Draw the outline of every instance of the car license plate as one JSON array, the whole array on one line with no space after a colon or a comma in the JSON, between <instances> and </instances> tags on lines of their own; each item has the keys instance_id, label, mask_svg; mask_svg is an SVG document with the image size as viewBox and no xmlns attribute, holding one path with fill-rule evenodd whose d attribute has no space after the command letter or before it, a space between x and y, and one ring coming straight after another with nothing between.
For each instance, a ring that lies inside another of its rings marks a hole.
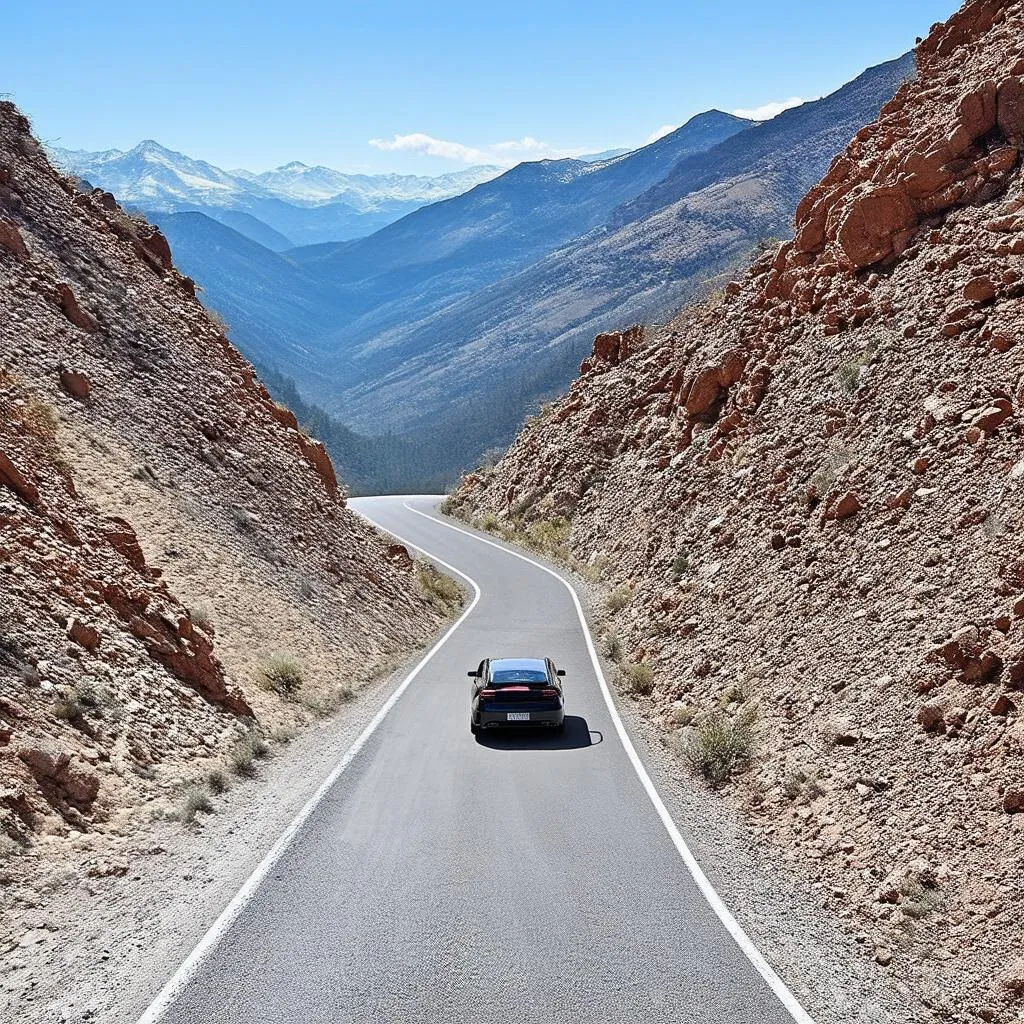
<instances>
[{"instance_id":1,"label":"car license plate","mask_svg":"<svg viewBox=\"0 0 1024 1024\"><path fill-rule=\"evenodd\" d=\"M507 712L507 721L511 722L516 721L521 722L530 720L530 712Z\"/></svg>"}]
</instances>

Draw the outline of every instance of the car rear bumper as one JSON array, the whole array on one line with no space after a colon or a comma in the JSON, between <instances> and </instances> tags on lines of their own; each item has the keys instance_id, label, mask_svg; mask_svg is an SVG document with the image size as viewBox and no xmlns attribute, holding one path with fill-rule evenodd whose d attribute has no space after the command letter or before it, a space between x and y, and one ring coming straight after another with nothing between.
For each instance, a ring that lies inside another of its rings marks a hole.
<instances>
[{"instance_id":1,"label":"car rear bumper","mask_svg":"<svg viewBox=\"0 0 1024 1024\"><path fill-rule=\"evenodd\" d=\"M477 723L480 728L553 727L561 726L564 721L564 708L548 708L544 709L503 707L504 708L482 710L478 712ZM508 720L509 713L518 714L529 713L529 720Z\"/></svg>"}]
</instances>

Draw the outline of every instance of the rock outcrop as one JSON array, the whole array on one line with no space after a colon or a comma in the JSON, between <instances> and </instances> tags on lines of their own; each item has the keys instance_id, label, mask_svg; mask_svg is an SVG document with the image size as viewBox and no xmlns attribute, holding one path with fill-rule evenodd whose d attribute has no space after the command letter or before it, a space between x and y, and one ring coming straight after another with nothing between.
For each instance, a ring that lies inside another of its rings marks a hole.
<instances>
[{"instance_id":1,"label":"rock outcrop","mask_svg":"<svg viewBox=\"0 0 1024 1024\"><path fill-rule=\"evenodd\" d=\"M529 423L500 464L465 478L453 502L470 519L523 524L566 517L571 555L630 598L606 624L624 658L651 666L657 683L644 705L672 743L686 744L693 719L756 705L758 748L749 768L725 787L759 832L807 868L833 910L868 951L941 1019L1009 1021L1022 1012L1014 987L999 981L1024 935L1024 718L1024 565L1018 539L1024 527L1024 188L1021 175L1024 3L973 0L917 48L918 73L854 139L798 207L794 240L759 258L747 275L617 361L597 352L566 396Z\"/></svg>"},{"instance_id":2,"label":"rock outcrop","mask_svg":"<svg viewBox=\"0 0 1024 1024\"><path fill-rule=\"evenodd\" d=\"M297 725L339 702L334 698L430 638L438 617L416 589L411 561L397 560L388 545L348 510L324 447L301 432L293 416L275 405L249 365L194 297L194 285L175 270L166 239L153 227L121 210L107 192L84 192L50 167L22 115L9 103L0 103L0 842L24 845L45 833L49 853L61 855L60 837L87 832L99 843L109 827L120 836L147 820L155 805L250 731ZM302 700L286 701L259 686L261 662L282 651L303 667ZM4 880L34 881L44 884L42 858L16 858ZM62 870L75 870L70 846Z\"/></svg>"}]
</instances>

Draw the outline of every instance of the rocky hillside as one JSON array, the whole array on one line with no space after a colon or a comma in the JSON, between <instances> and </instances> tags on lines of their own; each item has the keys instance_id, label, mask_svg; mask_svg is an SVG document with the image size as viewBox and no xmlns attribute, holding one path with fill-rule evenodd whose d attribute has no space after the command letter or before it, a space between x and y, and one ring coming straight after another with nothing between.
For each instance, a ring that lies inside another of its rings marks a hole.
<instances>
[{"instance_id":1,"label":"rocky hillside","mask_svg":"<svg viewBox=\"0 0 1024 1024\"><path fill-rule=\"evenodd\" d=\"M466 477L452 504L470 519L538 541L566 536L564 551L614 588L608 611L606 650L621 659L620 682L662 727L666 742L718 783L767 841L782 845L876 962L941 1019L1011 1021L1024 1017L1024 717L1024 561L1017 538L1024 529L1022 438L1024 431L1024 194L1024 2L973 0L917 47L918 80L904 84L876 121L861 130L798 207L794 240L763 256L718 299L686 311L663 332L644 340L641 330L600 337L567 396L531 422L496 469Z\"/></svg>"},{"instance_id":2,"label":"rocky hillside","mask_svg":"<svg viewBox=\"0 0 1024 1024\"><path fill-rule=\"evenodd\" d=\"M263 738L336 708L357 686L430 638L441 616L419 593L409 556L388 546L349 511L323 447L298 431L292 414L276 404L195 297L193 283L174 269L166 239L147 223L127 216L106 192L83 193L51 168L25 120L10 103L0 103L0 772L0 859L5 883L43 878L45 863L60 861L65 876L79 867L69 842L84 831L114 837L127 834L151 814L174 811L189 780L260 747ZM15 901L29 898L8 886L3 909Z\"/></svg>"}]
</instances>

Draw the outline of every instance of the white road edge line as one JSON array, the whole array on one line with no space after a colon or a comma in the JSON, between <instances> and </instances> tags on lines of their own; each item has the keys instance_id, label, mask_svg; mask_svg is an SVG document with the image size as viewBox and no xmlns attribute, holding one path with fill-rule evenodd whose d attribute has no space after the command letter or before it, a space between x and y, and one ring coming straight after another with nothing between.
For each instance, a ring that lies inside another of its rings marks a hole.
<instances>
[{"instance_id":1,"label":"white road edge line","mask_svg":"<svg viewBox=\"0 0 1024 1024\"><path fill-rule=\"evenodd\" d=\"M453 566L431 555L430 559L469 583L475 593L472 600L462 614L449 628L388 698L329 775L303 807L188 956L167 982L140 1018L137 1024L157 1024L195 975L251 900L259 886L271 871L320 802L360 751L419 673L473 611L481 596L480 588L471 578ZM363 516L385 533L391 532Z\"/></svg>"},{"instance_id":2,"label":"white road edge line","mask_svg":"<svg viewBox=\"0 0 1024 1024\"><path fill-rule=\"evenodd\" d=\"M495 548L536 567L558 580L569 591L585 637L589 653L600 687L620 740L641 783L685 865L711 908L744 954L797 1024L816 1024L764 957L734 917L703 871L686 843L642 762L626 730L616 707L600 664L578 595L571 583L556 571L515 550L421 511L404 502L402 507L437 524ZM424 549L420 548L425 554L442 564Z\"/></svg>"}]
</instances>

